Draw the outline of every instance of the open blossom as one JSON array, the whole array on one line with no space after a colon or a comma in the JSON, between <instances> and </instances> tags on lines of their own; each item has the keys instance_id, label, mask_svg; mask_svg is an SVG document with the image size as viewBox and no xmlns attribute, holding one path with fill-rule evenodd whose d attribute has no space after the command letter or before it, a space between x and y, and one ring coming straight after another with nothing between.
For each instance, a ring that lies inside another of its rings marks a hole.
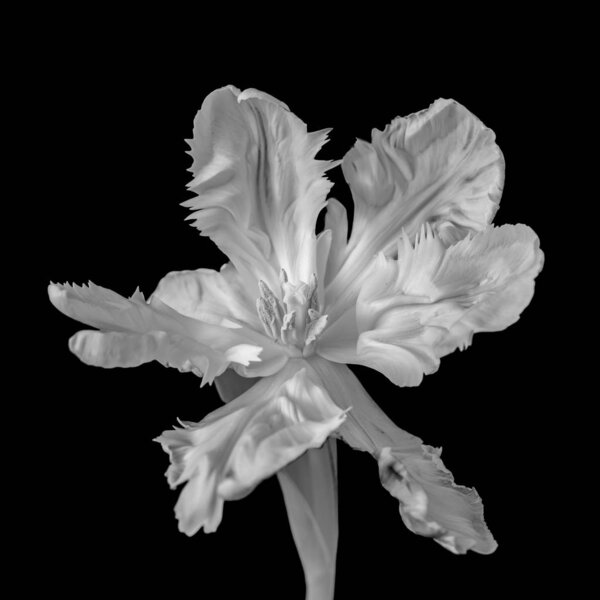
<instances>
[{"instance_id":1,"label":"open blossom","mask_svg":"<svg viewBox=\"0 0 600 600\"><path fill-rule=\"evenodd\" d=\"M537 236L527 225L490 225L503 192L504 162L492 131L456 101L440 99L421 112L394 120L382 131L374 130L371 142L358 141L340 162L355 203L351 231L343 204L327 197L331 184L324 173L340 163L315 159L330 131L311 132L281 101L254 89L242 91L228 85L209 94L196 117L190 146L193 198L186 201L194 225L230 258L220 271L201 269L167 274L147 301L139 290L129 299L100 286L49 285L49 298L61 312L95 329L80 331L69 340L69 349L87 364L104 367L130 367L153 361L201 376L202 384L215 382L225 404L197 423L186 421L156 438L171 457L167 477L172 488L183 485L175 510L182 533L214 532L222 521L224 501L244 497L263 479L278 474L294 536L305 571L308 599L325 600L333 597L337 540L336 471L336 438L375 456L383 486L398 500L401 519L412 532L430 537L453 553L476 552L489 555L498 546L484 523L482 503L476 491L456 484L436 449L394 425L376 405L347 365L356 364L374 368L399 386L418 386L424 375L435 372L445 354L470 346L474 332L502 330L516 321L533 296L535 278L544 263ZM316 219L325 208L325 229L316 235Z\"/></svg>"}]
</instances>

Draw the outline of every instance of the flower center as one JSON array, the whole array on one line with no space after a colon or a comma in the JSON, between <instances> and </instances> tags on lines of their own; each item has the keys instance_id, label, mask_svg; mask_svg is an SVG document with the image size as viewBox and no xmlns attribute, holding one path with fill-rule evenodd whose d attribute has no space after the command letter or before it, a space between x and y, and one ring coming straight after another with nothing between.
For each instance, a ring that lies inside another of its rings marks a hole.
<instances>
[{"instance_id":1,"label":"flower center","mask_svg":"<svg viewBox=\"0 0 600 600\"><path fill-rule=\"evenodd\" d=\"M257 300L257 311L267 335L277 342L286 346L290 349L293 356L307 356L314 353L314 343L326 326L327 322L327 315L320 315L317 291L317 276L313 274L309 283L301 282L296 285L289 282L286 271L281 268L280 283L280 295L282 300L274 293L264 281L259 281L260 296Z\"/></svg>"}]
</instances>

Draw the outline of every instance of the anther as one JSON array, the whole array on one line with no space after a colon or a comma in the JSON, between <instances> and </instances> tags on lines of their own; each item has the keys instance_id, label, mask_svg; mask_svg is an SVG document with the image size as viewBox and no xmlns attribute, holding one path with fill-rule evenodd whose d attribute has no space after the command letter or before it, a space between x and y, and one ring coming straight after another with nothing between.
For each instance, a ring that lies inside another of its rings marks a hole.
<instances>
[{"instance_id":1,"label":"anther","mask_svg":"<svg viewBox=\"0 0 600 600\"><path fill-rule=\"evenodd\" d=\"M308 308L317 311L319 310L318 301L318 284L317 277L314 272L311 276L309 284L309 290L307 296L307 304Z\"/></svg>"},{"instance_id":2,"label":"anther","mask_svg":"<svg viewBox=\"0 0 600 600\"><path fill-rule=\"evenodd\" d=\"M267 284L263 280L259 280L258 284L261 295L263 299L267 302L270 307L276 323L276 326L279 327L283 318L284 311L282 306L279 300L275 295Z\"/></svg>"},{"instance_id":3,"label":"anther","mask_svg":"<svg viewBox=\"0 0 600 600\"><path fill-rule=\"evenodd\" d=\"M266 333L274 339L277 339L277 327L275 323L276 320L275 315L271 306L263 297L257 299L256 305L260 320Z\"/></svg>"}]
</instances>

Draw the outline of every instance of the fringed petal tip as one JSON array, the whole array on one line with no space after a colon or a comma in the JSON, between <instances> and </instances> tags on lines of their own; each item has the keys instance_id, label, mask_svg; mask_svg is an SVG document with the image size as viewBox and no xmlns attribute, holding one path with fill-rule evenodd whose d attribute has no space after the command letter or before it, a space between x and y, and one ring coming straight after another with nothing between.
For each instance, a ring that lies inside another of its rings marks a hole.
<instances>
[{"instance_id":1,"label":"fringed petal tip","mask_svg":"<svg viewBox=\"0 0 600 600\"><path fill-rule=\"evenodd\" d=\"M90 281L86 284L78 285L74 283L72 284L67 282L63 283L56 283L51 281L48 286L47 290L50 301L57 309L66 314L65 312L66 304L69 295L74 296L90 289L99 287L94 284Z\"/></svg>"},{"instance_id":2,"label":"fringed petal tip","mask_svg":"<svg viewBox=\"0 0 600 600\"><path fill-rule=\"evenodd\" d=\"M169 455L170 465L165 474L170 488L174 489L183 482L188 481L180 494L174 509L179 531L190 537L202 529L207 533L212 533L216 530L222 518L224 500L215 493L215 474L210 472L208 456L194 457L194 436L191 427L198 424L180 422L183 428L167 431L153 440L161 445L162 449Z\"/></svg>"},{"instance_id":3,"label":"fringed petal tip","mask_svg":"<svg viewBox=\"0 0 600 600\"><path fill-rule=\"evenodd\" d=\"M404 523L413 532L433 539L445 548L456 554L464 554L469 550L482 554L490 554L496 550L497 544L485 523L483 517L483 505L481 499L475 490L454 484L452 475L445 467L439 457L441 450L423 445L421 455L407 454L390 447L383 448L379 454L379 468L382 485L395 497L399 500L399 510Z\"/></svg>"}]
</instances>

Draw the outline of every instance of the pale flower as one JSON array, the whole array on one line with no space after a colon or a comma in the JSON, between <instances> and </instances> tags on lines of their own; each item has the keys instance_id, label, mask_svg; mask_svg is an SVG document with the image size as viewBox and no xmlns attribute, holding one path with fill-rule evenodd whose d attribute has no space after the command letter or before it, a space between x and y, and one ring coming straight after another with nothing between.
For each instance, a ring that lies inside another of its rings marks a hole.
<instances>
[{"instance_id":1,"label":"pale flower","mask_svg":"<svg viewBox=\"0 0 600 600\"><path fill-rule=\"evenodd\" d=\"M97 329L80 331L70 339L70 349L86 364L105 367L130 367L154 360L202 376L202 384L215 382L226 404L197 423L186 422L156 438L172 458L167 478L172 488L184 484L175 509L181 532L215 531L222 519L224 501L244 497L262 480L276 473L282 486L292 530L305 570L308 599L320 600L333 598L337 528L335 437L376 457L383 486L399 500L401 518L411 531L430 537L454 553L492 553L497 545L484 523L482 502L475 491L455 484L438 451L393 424L375 404L346 364L369 365L400 386L418 386L424 375L437 371L441 356L469 345L475 332L502 330L516 321L533 296L535 278L544 262L536 234L525 225L491 226L502 192L504 163L492 131L456 101L439 99L424 111L392 121L383 132L374 130L371 143L358 141L341 162L356 207L350 236L345 208L335 199L325 200L331 185L323 173L340 163L314 159L329 131L311 132L283 103L258 90L227 87L211 92L196 117L191 145L193 179L188 187L198 195L183 203L192 209L193 224L231 259L219 272L207 269L169 273L147 301L139 291L128 299L100 286L49 285L50 300L63 313ZM315 235L317 215L326 207L325 230Z\"/></svg>"}]
</instances>

